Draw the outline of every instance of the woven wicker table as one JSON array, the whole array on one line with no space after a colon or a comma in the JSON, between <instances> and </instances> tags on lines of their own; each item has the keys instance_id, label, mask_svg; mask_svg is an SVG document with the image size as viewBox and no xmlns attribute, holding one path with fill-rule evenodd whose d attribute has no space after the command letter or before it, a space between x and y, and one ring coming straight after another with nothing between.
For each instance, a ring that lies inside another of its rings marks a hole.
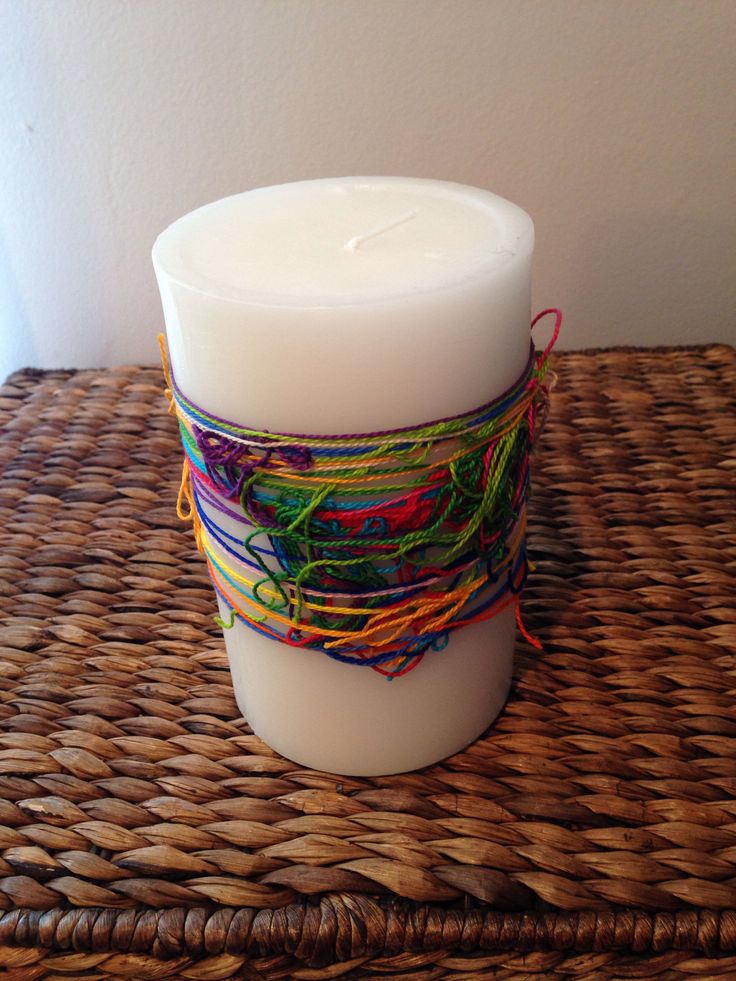
<instances>
[{"instance_id":1,"label":"woven wicker table","mask_svg":"<svg viewBox=\"0 0 736 981\"><path fill-rule=\"evenodd\" d=\"M190 533L174 516L180 449L157 369L17 373L0 392L0 524L4 530L0 558L0 976L11 979L159 979L478 978L736 978L736 456L736 352L724 345L699 348L594 351L559 355L552 413L536 462L530 543L535 570L525 599L526 623L545 644L541 654L519 642L514 689L496 726L459 755L424 771L394 777L353 779L307 770L279 757L251 733L234 702L211 590Z\"/></svg>"}]
</instances>

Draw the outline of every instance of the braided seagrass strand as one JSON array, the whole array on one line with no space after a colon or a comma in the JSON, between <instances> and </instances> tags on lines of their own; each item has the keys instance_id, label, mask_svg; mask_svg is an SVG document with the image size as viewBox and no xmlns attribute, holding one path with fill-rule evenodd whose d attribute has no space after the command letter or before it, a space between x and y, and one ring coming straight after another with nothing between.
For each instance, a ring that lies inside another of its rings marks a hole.
<instances>
[{"instance_id":1,"label":"braided seagrass strand","mask_svg":"<svg viewBox=\"0 0 736 981\"><path fill-rule=\"evenodd\" d=\"M369 666L392 679L415 667L428 649L441 650L454 629L494 616L510 604L516 605L527 576L525 541L526 506L529 490L529 453L548 403L547 360L562 323L559 310L545 310L532 322L554 313L555 331L546 350L537 356L532 345L524 374L502 396L467 413L393 431L322 436L254 430L217 417L193 403L177 385L164 360L172 407L178 418L185 456L178 515L193 522L198 547L204 552L215 589L230 618L220 625L231 628L235 620L290 645L315 649L345 663ZM225 530L236 522L239 534Z\"/></svg>"}]
</instances>

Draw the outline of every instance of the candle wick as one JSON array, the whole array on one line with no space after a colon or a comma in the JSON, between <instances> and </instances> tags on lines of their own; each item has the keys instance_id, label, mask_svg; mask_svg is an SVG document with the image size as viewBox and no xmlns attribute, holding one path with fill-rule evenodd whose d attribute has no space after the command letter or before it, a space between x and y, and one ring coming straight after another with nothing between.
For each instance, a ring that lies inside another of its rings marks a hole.
<instances>
[{"instance_id":1,"label":"candle wick","mask_svg":"<svg viewBox=\"0 0 736 981\"><path fill-rule=\"evenodd\" d=\"M346 251L354 252L365 242L379 235L392 230L401 225L417 217L417 211L411 210L389 222L375 228L361 235L357 235L349 240L344 247Z\"/></svg>"}]
</instances>

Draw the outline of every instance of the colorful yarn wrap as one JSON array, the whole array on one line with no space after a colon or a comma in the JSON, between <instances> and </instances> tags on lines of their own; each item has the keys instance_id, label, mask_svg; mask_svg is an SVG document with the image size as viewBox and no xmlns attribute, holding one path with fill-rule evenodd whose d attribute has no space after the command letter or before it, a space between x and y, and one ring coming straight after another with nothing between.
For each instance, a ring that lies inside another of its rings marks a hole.
<instances>
[{"instance_id":1,"label":"colorful yarn wrap","mask_svg":"<svg viewBox=\"0 0 736 981\"><path fill-rule=\"evenodd\" d=\"M490 618L514 603L520 628L533 644L521 621L518 602L528 574L525 536L530 452L549 404L548 359L563 320L558 310L544 310L531 324L550 314L555 315L554 333L544 352L536 353L532 342L527 367L515 384L493 401L460 415L392 431L322 436L259 431L221 419L193 403L176 385L161 341L170 407L177 416L185 453L177 513L191 523L227 620L215 619L226 630L238 622L289 645L318 651L347 664L368 666L391 679L407 673L431 650L441 651L453 630Z\"/></svg>"}]
</instances>

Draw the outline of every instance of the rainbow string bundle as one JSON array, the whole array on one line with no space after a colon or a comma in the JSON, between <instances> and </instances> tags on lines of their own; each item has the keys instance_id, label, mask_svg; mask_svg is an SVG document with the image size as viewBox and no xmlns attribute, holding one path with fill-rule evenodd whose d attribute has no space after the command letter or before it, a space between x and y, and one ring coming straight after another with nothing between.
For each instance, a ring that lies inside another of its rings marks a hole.
<instances>
[{"instance_id":1,"label":"rainbow string bundle","mask_svg":"<svg viewBox=\"0 0 736 981\"><path fill-rule=\"evenodd\" d=\"M530 450L548 404L547 358L560 330L561 313L546 309L532 323L551 313L556 317L555 330L547 349L537 356L532 345L526 370L514 385L496 400L459 416L394 431L328 436L278 434L250 429L213 416L187 398L167 371L170 400L179 422L185 455L178 514L193 523L198 546L204 554L222 607L230 613L226 628L238 622L284 643L321 652L344 663L370 667L391 679L414 668L428 650L442 650L453 630L492 617L512 603L517 606L528 572L525 542Z\"/></svg>"}]
</instances>

